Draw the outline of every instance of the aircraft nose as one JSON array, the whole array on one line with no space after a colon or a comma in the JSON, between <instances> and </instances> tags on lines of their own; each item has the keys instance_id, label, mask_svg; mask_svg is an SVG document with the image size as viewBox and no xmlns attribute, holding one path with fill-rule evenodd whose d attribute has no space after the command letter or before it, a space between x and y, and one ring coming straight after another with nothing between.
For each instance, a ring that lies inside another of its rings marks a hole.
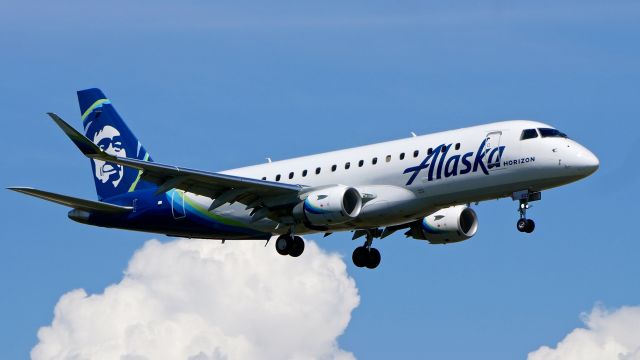
<instances>
[{"instance_id":1,"label":"aircraft nose","mask_svg":"<svg viewBox=\"0 0 640 360\"><path fill-rule=\"evenodd\" d=\"M578 170L588 176L598 170L600 163L598 158L589 150L584 147L580 146L577 152L576 151L575 165Z\"/></svg>"}]
</instances>

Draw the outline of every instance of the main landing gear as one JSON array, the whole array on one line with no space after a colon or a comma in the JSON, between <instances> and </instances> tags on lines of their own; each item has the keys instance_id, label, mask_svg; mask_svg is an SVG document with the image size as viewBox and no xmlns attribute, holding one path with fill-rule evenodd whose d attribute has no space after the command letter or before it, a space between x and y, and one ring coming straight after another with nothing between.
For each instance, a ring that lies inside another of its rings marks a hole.
<instances>
[{"instance_id":1,"label":"main landing gear","mask_svg":"<svg viewBox=\"0 0 640 360\"><path fill-rule=\"evenodd\" d=\"M535 222L531 219L527 219L526 213L530 206L529 205L529 201L536 201L541 199L541 192L530 192L525 190L525 191L516 192L511 196L515 200L519 200L519 210L520 218L517 222L516 226L519 232L532 233L535 228Z\"/></svg>"},{"instance_id":2,"label":"main landing gear","mask_svg":"<svg viewBox=\"0 0 640 360\"><path fill-rule=\"evenodd\" d=\"M283 234L278 237L275 244L276 250L280 255L288 255L294 257L298 257L303 253L305 246L304 240L299 236L295 236L288 234Z\"/></svg>"},{"instance_id":3,"label":"main landing gear","mask_svg":"<svg viewBox=\"0 0 640 360\"><path fill-rule=\"evenodd\" d=\"M356 248L353 252L352 259L355 266L360 267L366 267L370 269L374 269L380 264L381 260L381 255L379 251L375 248L371 247L373 239L373 235L369 231L366 235L366 239L365 243L361 246Z\"/></svg>"}]
</instances>

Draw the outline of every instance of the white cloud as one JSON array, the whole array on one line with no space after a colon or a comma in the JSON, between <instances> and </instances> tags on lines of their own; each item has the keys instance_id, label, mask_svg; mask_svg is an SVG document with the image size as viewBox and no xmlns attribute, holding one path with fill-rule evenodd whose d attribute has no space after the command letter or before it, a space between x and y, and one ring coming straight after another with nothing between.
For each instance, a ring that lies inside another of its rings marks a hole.
<instances>
[{"instance_id":1,"label":"white cloud","mask_svg":"<svg viewBox=\"0 0 640 360\"><path fill-rule=\"evenodd\" d=\"M166 243L151 239L132 257L122 281L106 288L102 294L87 295L83 289L74 290L62 296L56 306L52 324L38 331L38 343L31 352L32 359L257 359L306 359L329 358L351 359L354 355L339 348L336 341L349 323L352 311L360 302L354 280L347 275L345 264L338 255L325 253L313 242L308 241L304 254L299 258L283 257L276 254L273 248L264 248L264 242L228 242L224 245L207 240L178 240Z\"/></svg>"},{"instance_id":2,"label":"white cloud","mask_svg":"<svg viewBox=\"0 0 640 360\"><path fill-rule=\"evenodd\" d=\"M611 313L600 306L596 306L590 314L582 314L582 319L587 328L577 328L570 333L553 349L547 346L543 346L528 355L528 360L640 360L640 306L621 307Z\"/></svg>"}]
</instances>

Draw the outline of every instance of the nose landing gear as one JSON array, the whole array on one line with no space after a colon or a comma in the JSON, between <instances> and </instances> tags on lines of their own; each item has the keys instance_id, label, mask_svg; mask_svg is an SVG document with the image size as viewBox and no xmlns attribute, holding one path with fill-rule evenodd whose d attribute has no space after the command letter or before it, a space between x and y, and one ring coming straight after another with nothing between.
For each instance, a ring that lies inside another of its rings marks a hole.
<instances>
[{"instance_id":1,"label":"nose landing gear","mask_svg":"<svg viewBox=\"0 0 640 360\"><path fill-rule=\"evenodd\" d=\"M513 200L519 200L519 210L520 218L517 222L516 226L519 232L533 233L535 227L535 222L531 219L527 219L526 213L529 208L529 201L536 201L541 199L541 192L531 192L526 190L524 191L515 192L512 196Z\"/></svg>"}]
</instances>

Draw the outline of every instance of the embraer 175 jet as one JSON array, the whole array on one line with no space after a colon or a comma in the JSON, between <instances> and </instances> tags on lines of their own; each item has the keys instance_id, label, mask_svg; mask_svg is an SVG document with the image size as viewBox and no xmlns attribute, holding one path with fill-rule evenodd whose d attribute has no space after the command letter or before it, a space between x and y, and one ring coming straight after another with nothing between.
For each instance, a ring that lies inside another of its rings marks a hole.
<instances>
[{"instance_id":1,"label":"embraer 175 jet","mask_svg":"<svg viewBox=\"0 0 640 360\"><path fill-rule=\"evenodd\" d=\"M326 235L339 231L354 231L353 239L364 237L364 244L354 250L352 258L357 267L377 268L381 259L380 252L371 246L374 238L384 238L399 230L404 231L406 236L436 244L458 242L474 237L478 227L477 215L469 204L485 200L509 197L519 202L518 231L531 233L536 225L526 216L530 201L540 200L542 190L567 184L589 176L599 168L599 160L590 151L550 125L532 121L506 121L262 164L220 172L207 172L154 162L146 150L118 114L111 103L99 89L88 89L77 92L85 136L54 114L48 114L91 162L99 201L86 200L24 187L13 187L9 189L71 207L68 218L84 224L149 232L181 237L229 240L234 239L270 239L276 236L275 246L278 254L296 257L303 253L304 241L299 235L322 232Z\"/></svg>"}]
</instances>

